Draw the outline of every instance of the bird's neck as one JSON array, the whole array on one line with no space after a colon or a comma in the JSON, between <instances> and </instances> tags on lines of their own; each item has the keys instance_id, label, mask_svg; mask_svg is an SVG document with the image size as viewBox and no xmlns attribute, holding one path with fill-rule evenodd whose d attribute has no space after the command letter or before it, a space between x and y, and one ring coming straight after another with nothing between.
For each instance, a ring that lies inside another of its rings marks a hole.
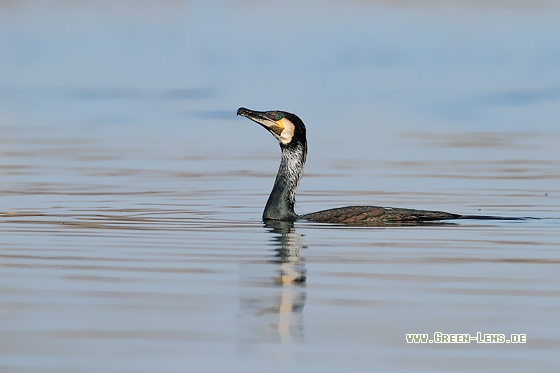
<instances>
[{"instance_id":1,"label":"bird's neck","mask_svg":"<svg viewBox=\"0 0 560 373\"><path fill-rule=\"evenodd\" d=\"M274 185L273 189L267 202L263 215L263 220L279 220L292 221L296 220L298 216L294 211L295 199L295 194L299 184L302 174L304 165L306 160L307 148L306 142L299 142L295 144L281 145L282 151L282 159Z\"/></svg>"}]
</instances>

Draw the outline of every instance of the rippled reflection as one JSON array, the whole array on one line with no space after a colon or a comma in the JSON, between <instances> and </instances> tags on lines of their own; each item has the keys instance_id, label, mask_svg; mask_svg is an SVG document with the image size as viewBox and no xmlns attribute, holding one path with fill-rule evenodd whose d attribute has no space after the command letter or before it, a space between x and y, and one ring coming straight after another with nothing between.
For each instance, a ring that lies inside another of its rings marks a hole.
<instances>
[{"instance_id":1,"label":"rippled reflection","mask_svg":"<svg viewBox=\"0 0 560 373\"><path fill-rule=\"evenodd\" d=\"M271 235L271 242L274 258L263 262L242 264L241 279L240 306L240 325L243 329L240 334L248 341L277 340L284 342L303 339L304 329L303 311L306 299L305 285L306 279L306 270L301 251L304 247L302 235L297 233L292 222L269 221L264 224Z\"/></svg>"}]
</instances>

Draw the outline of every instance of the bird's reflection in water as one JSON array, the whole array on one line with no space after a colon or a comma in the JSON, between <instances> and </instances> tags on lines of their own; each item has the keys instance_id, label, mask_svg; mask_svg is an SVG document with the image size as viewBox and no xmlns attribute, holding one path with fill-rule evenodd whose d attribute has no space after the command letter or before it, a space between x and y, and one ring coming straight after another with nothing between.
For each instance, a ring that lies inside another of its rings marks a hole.
<instances>
[{"instance_id":1,"label":"bird's reflection in water","mask_svg":"<svg viewBox=\"0 0 560 373\"><path fill-rule=\"evenodd\" d=\"M304 247L302 241L302 235L296 233L293 222L269 221L264 224L272 236L271 243L274 256L270 260L247 263L242 266L241 278L239 326L243 328L241 334L246 342L280 341L284 342L297 341L303 339L303 318L302 314L306 299L305 285L306 279L306 271L301 251Z\"/></svg>"}]
</instances>

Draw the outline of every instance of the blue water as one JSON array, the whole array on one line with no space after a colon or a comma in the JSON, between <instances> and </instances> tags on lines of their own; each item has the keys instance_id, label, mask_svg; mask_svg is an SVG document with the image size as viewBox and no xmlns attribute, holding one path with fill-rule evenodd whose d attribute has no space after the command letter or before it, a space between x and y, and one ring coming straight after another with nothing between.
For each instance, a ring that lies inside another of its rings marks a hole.
<instances>
[{"instance_id":1,"label":"blue water","mask_svg":"<svg viewBox=\"0 0 560 373\"><path fill-rule=\"evenodd\" d=\"M527 3L413 2L286 2L268 4L248 1L88 2L0 2L0 368L1 372L130 371L393 371L549 371L558 365L559 338L553 326L558 324L560 245L560 133L557 122L560 112L559 6L550 0ZM256 110L279 109L296 113L306 122L310 153L295 205L299 214L343 205L366 204L439 210L459 213L542 218L528 221L476 221L417 227L343 227L299 222L293 226L263 226L260 217L277 170L280 152L275 140L259 126L234 114L241 105ZM527 344L406 344L406 333L526 333Z\"/></svg>"}]
</instances>

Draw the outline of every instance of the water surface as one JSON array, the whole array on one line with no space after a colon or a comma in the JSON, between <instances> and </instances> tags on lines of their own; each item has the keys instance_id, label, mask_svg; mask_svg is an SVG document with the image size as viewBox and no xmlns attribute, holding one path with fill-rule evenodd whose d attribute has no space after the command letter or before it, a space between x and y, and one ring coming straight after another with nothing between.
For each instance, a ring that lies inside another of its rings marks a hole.
<instances>
[{"instance_id":1,"label":"water surface","mask_svg":"<svg viewBox=\"0 0 560 373\"><path fill-rule=\"evenodd\" d=\"M560 293L560 188L559 76L558 7L554 2L474 4L431 1L390 3L382 2L257 4L253 2L84 2L77 4L54 2L0 2L0 176L0 369L7 372L50 371L312 371L549 371L558 364ZM310 154L295 206L299 214L344 205L363 204L441 210L458 213L542 218L524 221L466 221L410 227L347 227L302 222L264 225L260 218L279 163L277 142L257 125L234 115L239 105L258 110L281 109L298 113L307 125ZM406 333L526 333L526 344L406 344Z\"/></svg>"}]
</instances>

